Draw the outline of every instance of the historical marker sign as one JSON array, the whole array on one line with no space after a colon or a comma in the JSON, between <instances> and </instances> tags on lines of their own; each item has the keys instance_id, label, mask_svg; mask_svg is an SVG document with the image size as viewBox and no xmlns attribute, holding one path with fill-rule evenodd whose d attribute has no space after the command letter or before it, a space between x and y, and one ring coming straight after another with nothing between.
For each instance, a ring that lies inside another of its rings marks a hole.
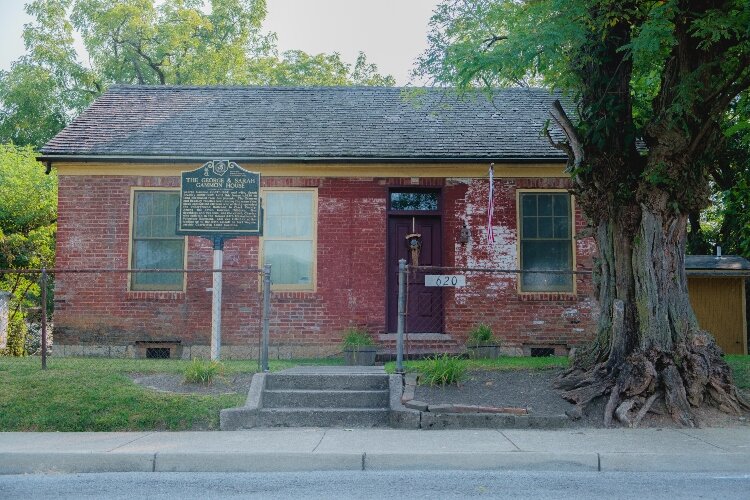
<instances>
[{"instance_id":1,"label":"historical marker sign","mask_svg":"<svg viewBox=\"0 0 750 500\"><path fill-rule=\"evenodd\" d=\"M206 163L198 169L181 173L181 195L178 225L178 233L205 236L257 236L262 234L262 217L260 199L260 174L247 171L234 162L223 160L214 160Z\"/></svg>"}]
</instances>

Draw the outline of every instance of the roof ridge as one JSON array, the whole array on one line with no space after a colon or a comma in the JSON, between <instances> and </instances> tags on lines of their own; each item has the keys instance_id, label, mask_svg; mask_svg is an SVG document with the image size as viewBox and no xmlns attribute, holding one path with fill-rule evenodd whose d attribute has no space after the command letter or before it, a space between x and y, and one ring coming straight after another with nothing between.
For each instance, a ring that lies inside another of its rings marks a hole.
<instances>
[{"instance_id":1,"label":"roof ridge","mask_svg":"<svg viewBox=\"0 0 750 500\"><path fill-rule=\"evenodd\" d=\"M128 84L112 84L106 90L225 90L277 90L281 91L296 90L304 91L309 90L395 90L400 90L451 91L457 90L457 87L403 86L379 86L357 85L335 85L331 86L321 85L306 86L302 85L186 85L150 85ZM503 92L512 91L534 91L555 92L555 89L544 87L495 87L490 90ZM487 89L479 88L472 88L468 89L461 89L461 92L483 92Z\"/></svg>"}]
</instances>

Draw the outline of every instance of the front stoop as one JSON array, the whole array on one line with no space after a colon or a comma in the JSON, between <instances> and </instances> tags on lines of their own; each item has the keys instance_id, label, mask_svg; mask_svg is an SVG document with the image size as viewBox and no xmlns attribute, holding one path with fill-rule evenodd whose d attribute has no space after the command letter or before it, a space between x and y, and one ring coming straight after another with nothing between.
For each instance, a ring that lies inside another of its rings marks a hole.
<instances>
[{"instance_id":1,"label":"front stoop","mask_svg":"<svg viewBox=\"0 0 750 500\"><path fill-rule=\"evenodd\" d=\"M391 393L389 377L382 367L299 367L279 372L254 375L245 407L222 410L220 420L221 430L233 430L257 427L373 427L389 425Z\"/></svg>"}]
</instances>

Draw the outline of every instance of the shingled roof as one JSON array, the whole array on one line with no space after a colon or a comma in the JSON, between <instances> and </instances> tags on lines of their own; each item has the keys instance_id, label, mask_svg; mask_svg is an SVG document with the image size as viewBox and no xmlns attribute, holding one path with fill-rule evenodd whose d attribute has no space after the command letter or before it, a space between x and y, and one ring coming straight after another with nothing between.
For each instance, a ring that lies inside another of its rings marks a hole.
<instances>
[{"instance_id":1,"label":"shingled roof","mask_svg":"<svg viewBox=\"0 0 750 500\"><path fill-rule=\"evenodd\" d=\"M89 108L42 148L42 160L143 158L172 160L223 158L266 161L346 161L391 160L414 161L504 161L523 162L564 161L565 157L540 134L554 97L545 89L521 88L496 91L491 100L481 93L460 97L441 89L420 89L407 99L405 89L376 87L195 87L173 86L114 86L97 99Z\"/></svg>"}]
</instances>

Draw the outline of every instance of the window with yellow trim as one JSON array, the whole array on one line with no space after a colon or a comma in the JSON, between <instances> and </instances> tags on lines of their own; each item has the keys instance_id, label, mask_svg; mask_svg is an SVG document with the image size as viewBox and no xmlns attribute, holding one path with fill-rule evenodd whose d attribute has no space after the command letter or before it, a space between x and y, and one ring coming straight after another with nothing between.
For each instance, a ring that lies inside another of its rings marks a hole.
<instances>
[{"instance_id":1,"label":"window with yellow trim","mask_svg":"<svg viewBox=\"0 0 750 500\"><path fill-rule=\"evenodd\" d=\"M546 192L520 193L520 221L521 225L520 256L521 269L525 271L541 270L570 271L573 265L572 244L572 224L571 197L568 193ZM566 292L573 291L573 279L571 274L529 273L521 273L521 292Z\"/></svg>"},{"instance_id":2,"label":"window with yellow trim","mask_svg":"<svg viewBox=\"0 0 750 500\"><path fill-rule=\"evenodd\" d=\"M311 189L299 189L295 190L264 190L264 218L263 253L264 263L271 265L271 281L275 287L293 289L313 289L316 262L315 249L316 217L315 211L316 203L316 191Z\"/></svg>"},{"instance_id":3,"label":"window with yellow trim","mask_svg":"<svg viewBox=\"0 0 750 500\"><path fill-rule=\"evenodd\" d=\"M131 269L183 269L185 249L185 238L176 234L176 218L179 196L179 191L135 190L133 200ZM144 290L171 291L183 289L184 273L131 273L131 290L139 291Z\"/></svg>"}]
</instances>

